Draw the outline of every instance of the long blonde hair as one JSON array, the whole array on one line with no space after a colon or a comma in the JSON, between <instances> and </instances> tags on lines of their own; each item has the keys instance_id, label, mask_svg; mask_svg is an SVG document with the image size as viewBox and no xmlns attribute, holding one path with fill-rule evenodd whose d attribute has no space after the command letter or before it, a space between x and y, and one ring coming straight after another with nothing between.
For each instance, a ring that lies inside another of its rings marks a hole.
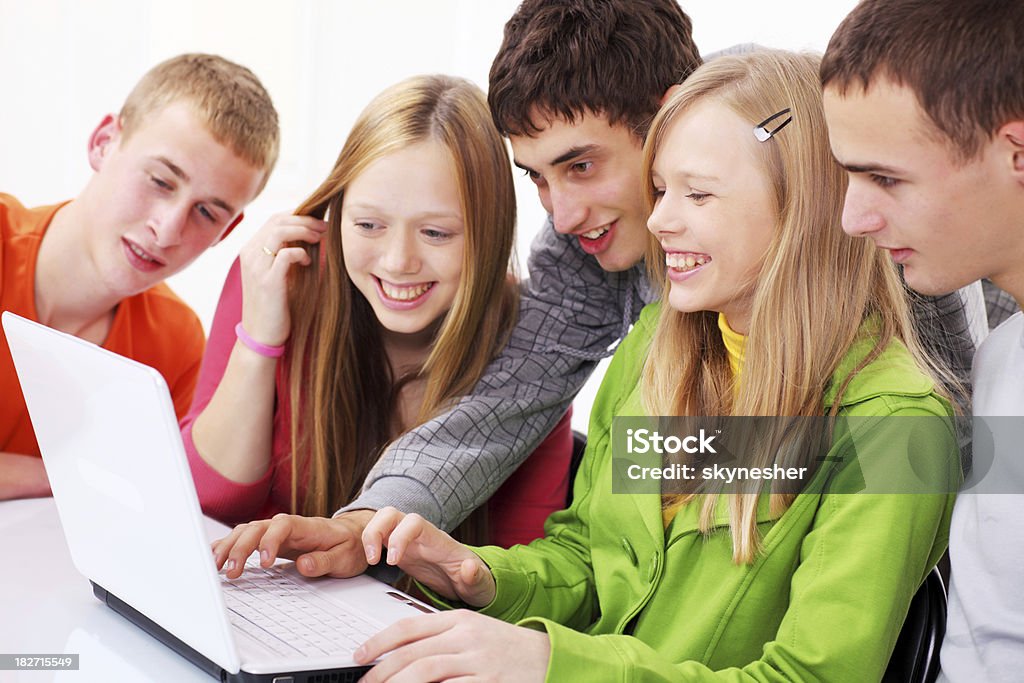
<instances>
[{"instance_id":1,"label":"long blonde hair","mask_svg":"<svg viewBox=\"0 0 1024 683\"><path fill-rule=\"evenodd\" d=\"M290 288L292 327L286 366L291 413L292 509L308 515L325 515L354 498L379 455L390 439L398 391L409 378L427 378L419 421L424 422L456 398L469 392L505 341L516 316L517 294L509 275L516 211L510 164L504 144L493 125L482 91L466 79L435 75L409 78L385 90L366 107L353 127L328 178L295 212L326 219L330 227L320 244L310 249L312 260L321 267L296 270ZM433 346L422 369L415 376L393 377L381 340L380 326L368 302L349 280L345 267L340 236L341 208L347 186L372 162L388 154L426 140L437 141L450 151L466 226L461 278L452 306L435 335ZM300 481L305 483L305 494L299 502Z\"/></svg>"},{"instance_id":2,"label":"long blonde hair","mask_svg":"<svg viewBox=\"0 0 1024 683\"><path fill-rule=\"evenodd\" d=\"M753 127L771 115L790 107L793 121L758 148L773 191L778 220L757 280L740 386L736 388L717 320L717 312L681 313L664 304L641 381L644 404L649 415L764 416L820 416L834 413L850 380L894 340L902 341L925 372L931 367L916 339L904 288L893 262L869 240L850 238L840 227L847 175L831 156L823 113L816 56L766 50L715 59L693 73L657 114L644 148L644 173L649 178L654 159L670 125L698 101L712 99L733 111ZM729 495L734 562L751 563L759 547L756 517L759 492L751 491ZM823 397L841 360L861 334L862 324L870 317L874 347L844 380L831 407L823 405ZM700 527L705 534L712 530L719 492L683 495L682 502L701 502ZM664 252L653 242L646 259L654 282L665 281ZM772 492L770 496L771 515L778 517L790 506L797 494ZM665 496L665 505L679 504L680 496ZM649 206L653 206L653 186L647 194ZM760 455L770 463L773 452Z\"/></svg>"}]
</instances>

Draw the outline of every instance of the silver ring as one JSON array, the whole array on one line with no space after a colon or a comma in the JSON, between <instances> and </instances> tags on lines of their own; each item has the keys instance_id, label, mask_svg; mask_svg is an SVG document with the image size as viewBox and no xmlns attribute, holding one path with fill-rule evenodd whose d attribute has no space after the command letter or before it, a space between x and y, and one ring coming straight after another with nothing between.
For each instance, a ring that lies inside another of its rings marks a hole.
<instances>
[{"instance_id":1,"label":"silver ring","mask_svg":"<svg viewBox=\"0 0 1024 683\"><path fill-rule=\"evenodd\" d=\"M277 253L276 251L272 250L265 246L262 246L262 250L264 253L272 258L276 257Z\"/></svg>"}]
</instances>

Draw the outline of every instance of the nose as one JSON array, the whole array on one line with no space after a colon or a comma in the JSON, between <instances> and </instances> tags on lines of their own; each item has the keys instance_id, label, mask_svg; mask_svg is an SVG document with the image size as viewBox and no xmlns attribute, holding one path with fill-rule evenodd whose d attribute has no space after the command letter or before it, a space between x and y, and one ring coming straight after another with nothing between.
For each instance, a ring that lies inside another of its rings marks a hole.
<instances>
[{"instance_id":1,"label":"nose","mask_svg":"<svg viewBox=\"0 0 1024 683\"><path fill-rule=\"evenodd\" d=\"M587 201L577 193L563 187L550 187L549 192L550 210L554 227L557 232L564 234L572 233L584 224L588 216Z\"/></svg>"},{"instance_id":2,"label":"nose","mask_svg":"<svg viewBox=\"0 0 1024 683\"><path fill-rule=\"evenodd\" d=\"M663 196L662 199L656 202L652 212L647 221L647 227L649 231L657 237L672 234L679 232L678 217L675 212L671 211Z\"/></svg>"},{"instance_id":3,"label":"nose","mask_svg":"<svg viewBox=\"0 0 1024 683\"><path fill-rule=\"evenodd\" d=\"M191 207L187 202L166 202L160 206L157 212L150 221L150 228L153 232L157 246L164 248L176 246L181 243Z\"/></svg>"},{"instance_id":4,"label":"nose","mask_svg":"<svg viewBox=\"0 0 1024 683\"><path fill-rule=\"evenodd\" d=\"M851 236L858 237L870 236L885 228L885 220L872 198L871 189L862 189L859 183L851 182L846 193L841 221L844 231Z\"/></svg>"},{"instance_id":5,"label":"nose","mask_svg":"<svg viewBox=\"0 0 1024 683\"><path fill-rule=\"evenodd\" d=\"M388 232L384 246L385 251L382 259L384 268L390 273L397 274L406 274L418 272L420 262L416 240L415 230L408 228L404 229L392 227Z\"/></svg>"}]
</instances>

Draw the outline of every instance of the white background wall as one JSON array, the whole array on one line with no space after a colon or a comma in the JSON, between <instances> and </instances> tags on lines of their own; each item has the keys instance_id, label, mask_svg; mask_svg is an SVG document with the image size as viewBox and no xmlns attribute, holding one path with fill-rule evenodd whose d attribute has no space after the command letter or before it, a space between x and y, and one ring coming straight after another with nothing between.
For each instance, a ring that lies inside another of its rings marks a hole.
<instances>
[{"instance_id":1,"label":"white background wall","mask_svg":"<svg viewBox=\"0 0 1024 683\"><path fill-rule=\"evenodd\" d=\"M211 320L223 278L238 250L272 212L292 209L326 176L358 111L383 87L412 74L442 72L465 76L486 89L488 68L501 40L503 26L519 0L176 0L164 3L152 0L0 0L0 190L14 195L28 206L52 203L75 196L90 174L86 153L87 136L106 113L117 111L130 88L150 65L184 51L216 52L250 67L262 80L278 108L282 126L281 157L275 172L261 196L248 208L246 220L228 239L171 280L171 286L194 307L207 326ZM775 0L683 0L683 7L693 20L695 41L704 54L744 41L788 49L823 50L831 33L856 0ZM529 241L545 220L531 183L517 174L520 262L525 269ZM583 431L597 382L593 379L577 401L574 426Z\"/></svg>"}]
</instances>

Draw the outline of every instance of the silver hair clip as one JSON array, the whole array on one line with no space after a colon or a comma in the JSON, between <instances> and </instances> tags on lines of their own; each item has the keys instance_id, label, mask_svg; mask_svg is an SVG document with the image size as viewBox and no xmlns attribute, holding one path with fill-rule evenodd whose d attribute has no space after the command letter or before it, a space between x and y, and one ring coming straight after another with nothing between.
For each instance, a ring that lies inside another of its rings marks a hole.
<instances>
[{"instance_id":1,"label":"silver hair clip","mask_svg":"<svg viewBox=\"0 0 1024 683\"><path fill-rule=\"evenodd\" d=\"M764 142L768 140L776 134L789 123L793 120L791 115L774 128L770 130L765 127L776 119L791 112L791 108L786 108L769 117L753 128L753 132L756 139L760 142Z\"/></svg>"}]
</instances>

